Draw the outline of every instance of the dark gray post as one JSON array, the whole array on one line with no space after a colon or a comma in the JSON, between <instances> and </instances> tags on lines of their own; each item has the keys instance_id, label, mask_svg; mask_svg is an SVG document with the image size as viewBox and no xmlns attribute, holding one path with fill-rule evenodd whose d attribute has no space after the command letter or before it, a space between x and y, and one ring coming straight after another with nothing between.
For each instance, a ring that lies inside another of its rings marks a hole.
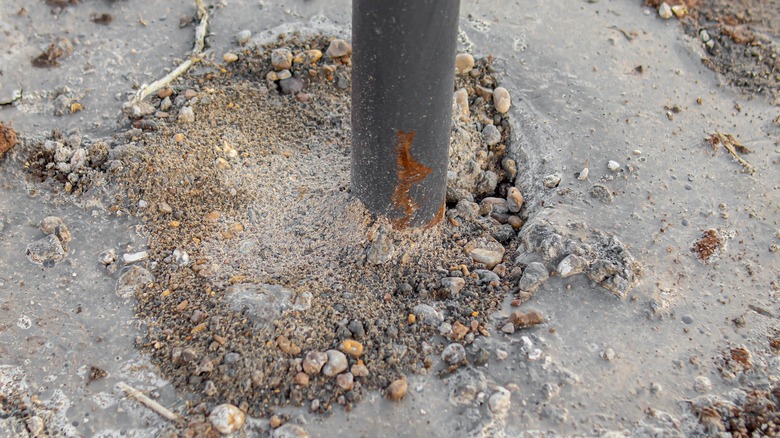
<instances>
[{"instance_id":1,"label":"dark gray post","mask_svg":"<svg viewBox=\"0 0 780 438\"><path fill-rule=\"evenodd\" d=\"M445 209L446 179L450 138L456 44L460 0L352 0L352 30L353 50L351 183L353 192L372 213L389 217L399 228L434 225L442 218Z\"/></svg>"}]
</instances>

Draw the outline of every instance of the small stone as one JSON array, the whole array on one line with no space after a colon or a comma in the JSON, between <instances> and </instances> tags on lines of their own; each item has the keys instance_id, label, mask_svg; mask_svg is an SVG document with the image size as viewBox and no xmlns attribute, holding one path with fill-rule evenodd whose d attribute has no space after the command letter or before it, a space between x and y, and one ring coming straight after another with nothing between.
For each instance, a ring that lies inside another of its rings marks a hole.
<instances>
[{"instance_id":1,"label":"small stone","mask_svg":"<svg viewBox=\"0 0 780 438\"><path fill-rule=\"evenodd\" d=\"M505 417L508 413L511 406L511 392L505 388L498 386L495 391L490 397L488 401L488 405L491 412L494 416L501 417Z\"/></svg>"},{"instance_id":2,"label":"small stone","mask_svg":"<svg viewBox=\"0 0 780 438\"><path fill-rule=\"evenodd\" d=\"M451 339L456 340L460 340L466 337L469 332L469 328L464 325L458 321L451 325L450 335L449 335ZM441 332L441 326L440 329Z\"/></svg>"},{"instance_id":3,"label":"small stone","mask_svg":"<svg viewBox=\"0 0 780 438\"><path fill-rule=\"evenodd\" d=\"M611 204L614 200L614 198L611 191L605 186L601 184L595 184L589 188L588 192L592 198L596 199L606 204Z\"/></svg>"},{"instance_id":4,"label":"small stone","mask_svg":"<svg viewBox=\"0 0 780 438\"><path fill-rule=\"evenodd\" d=\"M470 72L473 68L475 64L474 57L470 54L466 53L456 54L455 62L455 66L458 74L466 74Z\"/></svg>"},{"instance_id":5,"label":"small stone","mask_svg":"<svg viewBox=\"0 0 780 438\"><path fill-rule=\"evenodd\" d=\"M607 165L608 170L615 172L619 171L621 167L619 163L615 161L611 160L610 160Z\"/></svg>"},{"instance_id":6,"label":"small stone","mask_svg":"<svg viewBox=\"0 0 780 438\"><path fill-rule=\"evenodd\" d=\"M525 269L518 283L520 290L528 292L532 292L549 278L549 273L543 264L538 262L531 262Z\"/></svg>"},{"instance_id":7,"label":"small stone","mask_svg":"<svg viewBox=\"0 0 780 438\"><path fill-rule=\"evenodd\" d=\"M612 348L608 348L602 352L601 356L604 360L609 361L611 361L617 356Z\"/></svg>"},{"instance_id":8,"label":"small stone","mask_svg":"<svg viewBox=\"0 0 780 438\"><path fill-rule=\"evenodd\" d=\"M305 84L302 80L295 77L290 77L282 80L280 77L279 86L282 94L295 94L301 92L303 89Z\"/></svg>"},{"instance_id":9,"label":"small stone","mask_svg":"<svg viewBox=\"0 0 780 438\"><path fill-rule=\"evenodd\" d=\"M522 194L518 188L514 187L510 187L507 192L507 206L510 212L515 213L519 212L523 206L524 200Z\"/></svg>"},{"instance_id":10,"label":"small stone","mask_svg":"<svg viewBox=\"0 0 780 438\"><path fill-rule=\"evenodd\" d=\"M384 226L380 228L376 238L371 244L367 252L366 257L367 262L373 265L381 265L391 260L394 254L395 247L394 247L393 242L389 235L388 231Z\"/></svg>"},{"instance_id":11,"label":"small stone","mask_svg":"<svg viewBox=\"0 0 780 438\"><path fill-rule=\"evenodd\" d=\"M272 51L271 54L271 64L277 71L291 68L292 64L293 56L291 51L287 48L280 48Z\"/></svg>"},{"instance_id":12,"label":"small stone","mask_svg":"<svg viewBox=\"0 0 780 438\"><path fill-rule=\"evenodd\" d=\"M290 423L286 423L273 431L273 438L309 438L309 434L301 427L297 425ZM314 405L314 402L311 403Z\"/></svg>"},{"instance_id":13,"label":"small stone","mask_svg":"<svg viewBox=\"0 0 780 438\"><path fill-rule=\"evenodd\" d=\"M86 149L82 148L77 148L74 152L70 160L70 166L72 171L78 171L86 167L87 161L87 153Z\"/></svg>"},{"instance_id":14,"label":"small stone","mask_svg":"<svg viewBox=\"0 0 780 438\"><path fill-rule=\"evenodd\" d=\"M452 343L446 346L441 354L441 359L447 363L451 365L459 364L466 360L466 353L464 348L462 344L456 343Z\"/></svg>"},{"instance_id":15,"label":"small stone","mask_svg":"<svg viewBox=\"0 0 780 438\"><path fill-rule=\"evenodd\" d=\"M524 222L519 217L514 215L510 215L507 219L507 223L516 231L518 230L523 226Z\"/></svg>"},{"instance_id":16,"label":"small stone","mask_svg":"<svg viewBox=\"0 0 780 438\"><path fill-rule=\"evenodd\" d=\"M109 249L104 251L99 254L98 259L99 263L106 265L110 265L114 263L116 259L116 251L113 249Z\"/></svg>"},{"instance_id":17,"label":"small stone","mask_svg":"<svg viewBox=\"0 0 780 438\"><path fill-rule=\"evenodd\" d=\"M230 404L223 404L215 407L211 412L208 418L211 423L216 430L223 434L230 434L240 429L243 425L245 421L245 413L235 406Z\"/></svg>"},{"instance_id":18,"label":"small stone","mask_svg":"<svg viewBox=\"0 0 780 438\"><path fill-rule=\"evenodd\" d=\"M177 117L178 122L184 124L188 123L192 123L195 121L195 117L194 112L191 107L187 106L181 108Z\"/></svg>"},{"instance_id":19,"label":"small stone","mask_svg":"<svg viewBox=\"0 0 780 438\"><path fill-rule=\"evenodd\" d=\"M511 323L515 325L516 328L530 328L545 322L543 315L540 312L532 310L527 313L524 313L520 310L516 310L511 313L509 319Z\"/></svg>"},{"instance_id":20,"label":"small stone","mask_svg":"<svg viewBox=\"0 0 780 438\"><path fill-rule=\"evenodd\" d=\"M250 30L242 30L237 33L235 37L237 42L242 45L243 45L249 42L251 38L252 34Z\"/></svg>"},{"instance_id":21,"label":"small stone","mask_svg":"<svg viewBox=\"0 0 780 438\"><path fill-rule=\"evenodd\" d=\"M581 181L583 180L587 180L589 175L589 169L586 167L582 169L577 176L577 179Z\"/></svg>"},{"instance_id":22,"label":"small stone","mask_svg":"<svg viewBox=\"0 0 780 438\"><path fill-rule=\"evenodd\" d=\"M455 109L460 116L460 120L464 122L468 121L470 116L470 112L468 98L468 92L464 87L455 91L454 95Z\"/></svg>"},{"instance_id":23,"label":"small stone","mask_svg":"<svg viewBox=\"0 0 780 438\"><path fill-rule=\"evenodd\" d=\"M50 216L43 219L39 225L42 232L55 235L63 244L70 242L72 238L71 233L61 218L54 216Z\"/></svg>"},{"instance_id":24,"label":"small stone","mask_svg":"<svg viewBox=\"0 0 780 438\"><path fill-rule=\"evenodd\" d=\"M476 85L475 87L475 91L478 96L483 98L485 102L491 102L493 97L493 90L490 88L485 87L481 85Z\"/></svg>"},{"instance_id":25,"label":"small stone","mask_svg":"<svg viewBox=\"0 0 780 438\"><path fill-rule=\"evenodd\" d=\"M572 254L565 257L558 265L556 269L560 277L564 278L573 275L578 274L583 272L587 266L587 261L583 258L576 255Z\"/></svg>"},{"instance_id":26,"label":"small stone","mask_svg":"<svg viewBox=\"0 0 780 438\"><path fill-rule=\"evenodd\" d=\"M469 252L469 256L477 263L482 263L486 265L488 269L491 269L501 262L503 258L503 253L499 251L487 249L479 248L474 248Z\"/></svg>"},{"instance_id":27,"label":"small stone","mask_svg":"<svg viewBox=\"0 0 780 438\"><path fill-rule=\"evenodd\" d=\"M681 4L672 6L671 5L671 9L674 14L678 19L682 19L683 18L688 14L688 10L685 4Z\"/></svg>"},{"instance_id":28,"label":"small stone","mask_svg":"<svg viewBox=\"0 0 780 438\"><path fill-rule=\"evenodd\" d=\"M59 239L55 235L51 234L50 235L31 243L27 246L26 254L30 262L42 264L49 266L63 259L66 253Z\"/></svg>"},{"instance_id":29,"label":"small stone","mask_svg":"<svg viewBox=\"0 0 780 438\"><path fill-rule=\"evenodd\" d=\"M356 358L360 357L363 353L363 346L361 343L351 339L346 339L341 345L341 351L351 356Z\"/></svg>"},{"instance_id":30,"label":"small stone","mask_svg":"<svg viewBox=\"0 0 780 438\"><path fill-rule=\"evenodd\" d=\"M30 436L36 438L44 436L43 434L45 425L43 419L36 415L37 416L32 416L26 419L25 423L30 434Z\"/></svg>"},{"instance_id":31,"label":"small stone","mask_svg":"<svg viewBox=\"0 0 780 438\"><path fill-rule=\"evenodd\" d=\"M501 327L501 331L504 333L508 334L512 334L516 331L515 330L514 324L513 324L510 322Z\"/></svg>"},{"instance_id":32,"label":"small stone","mask_svg":"<svg viewBox=\"0 0 780 438\"><path fill-rule=\"evenodd\" d=\"M310 380L309 375L303 372L300 372L295 375L294 379L294 383L301 386L308 386Z\"/></svg>"},{"instance_id":33,"label":"small stone","mask_svg":"<svg viewBox=\"0 0 780 438\"><path fill-rule=\"evenodd\" d=\"M230 52L228 52L223 55L223 60L228 63L236 62L239 58L237 54Z\"/></svg>"},{"instance_id":34,"label":"small stone","mask_svg":"<svg viewBox=\"0 0 780 438\"><path fill-rule=\"evenodd\" d=\"M508 356L508 352L504 350L500 349L497 349L496 352L496 356L499 361L501 361L505 360Z\"/></svg>"},{"instance_id":35,"label":"small stone","mask_svg":"<svg viewBox=\"0 0 780 438\"><path fill-rule=\"evenodd\" d=\"M511 101L509 93L504 87L498 87L493 90L493 98L494 104L496 111L502 114L508 112L511 106Z\"/></svg>"},{"instance_id":36,"label":"small stone","mask_svg":"<svg viewBox=\"0 0 780 438\"><path fill-rule=\"evenodd\" d=\"M309 352L304 359L302 365L304 372L310 375L314 375L319 374L323 367L326 363L328 361L328 357L326 353L318 352Z\"/></svg>"},{"instance_id":37,"label":"small stone","mask_svg":"<svg viewBox=\"0 0 780 438\"><path fill-rule=\"evenodd\" d=\"M346 41L342 39L333 39L330 44L326 51L326 55L331 58L338 58L350 55L352 52L352 48L351 44Z\"/></svg>"},{"instance_id":38,"label":"small stone","mask_svg":"<svg viewBox=\"0 0 780 438\"><path fill-rule=\"evenodd\" d=\"M366 377L369 375L369 371L367 367L363 364L362 363L358 363L358 364L353 365L350 370L353 376L356 377Z\"/></svg>"},{"instance_id":39,"label":"small stone","mask_svg":"<svg viewBox=\"0 0 780 438\"><path fill-rule=\"evenodd\" d=\"M422 323L434 327L438 327L444 320L444 316L439 312L431 306L426 304L419 304L413 308L412 311L419 319Z\"/></svg>"},{"instance_id":40,"label":"small stone","mask_svg":"<svg viewBox=\"0 0 780 438\"><path fill-rule=\"evenodd\" d=\"M131 118L136 119L144 117L144 116L154 114L156 110L153 105L145 101L133 101L124 103L121 110L124 114Z\"/></svg>"},{"instance_id":41,"label":"small stone","mask_svg":"<svg viewBox=\"0 0 780 438\"><path fill-rule=\"evenodd\" d=\"M134 253L125 253L122 257L124 264L129 264L134 263L148 259L148 251L141 251Z\"/></svg>"},{"instance_id":42,"label":"small stone","mask_svg":"<svg viewBox=\"0 0 780 438\"><path fill-rule=\"evenodd\" d=\"M668 19L672 18L673 14L671 7L665 2L663 2L659 7L658 12L659 16L663 19Z\"/></svg>"},{"instance_id":43,"label":"small stone","mask_svg":"<svg viewBox=\"0 0 780 438\"><path fill-rule=\"evenodd\" d=\"M282 419L276 415L274 415L270 418L269 422L269 426L274 429L279 428L282 424Z\"/></svg>"},{"instance_id":44,"label":"small stone","mask_svg":"<svg viewBox=\"0 0 780 438\"><path fill-rule=\"evenodd\" d=\"M543 178L543 185L547 188L554 188L558 186L560 184L561 180L561 175L556 173L557 174L552 174L548 175Z\"/></svg>"},{"instance_id":45,"label":"small stone","mask_svg":"<svg viewBox=\"0 0 780 438\"><path fill-rule=\"evenodd\" d=\"M408 387L408 385L405 379L397 379L390 384L386 389L387 397L392 401L398 401L402 399L406 394Z\"/></svg>"},{"instance_id":46,"label":"small stone","mask_svg":"<svg viewBox=\"0 0 780 438\"><path fill-rule=\"evenodd\" d=\"M150 272L144 268L138 265L135 265L130 267L127 271L123 273L117 281L115 293L120 297L125 298L133 297L136 293L140 293L146 286L154 281L154 278Z\"/></svg>"},{"instance_id":47,"label":"small stone","mask_svg":"<svg viewBox=\"0 0 780 438\"><path fill-rule=\"evenodd\" d=\"M347 369L348 363L346 355L340 351L331 349L326 352L327 358L327 362L322 369L323 374L329 377L333 377L339 374Z\"/></svg>"},{"instance_id":48,"label":"small stone","mask_svg":"<svg viewBox=\"0 0 780 438\"><path fill-rule=\"evenodd\" d=\"M189 88L185 90L184 95L185 100L189 101L193 99L198 96L198 92L193 89Z\"/></svg>"},{"instance_id":49,"label":"small stone","mask_svg":"<svg viewBox=\"0 0 780 438\"><path fill-rule=\"evenodd\" d=\"M354 377L351 373L347 372L347 373L340 374L336 377L336 381L337 385L340 388L345 391L352 391L354 384Z\"/></svg>"},{"instance_id":50,"label":"small stone","mask_svg":"<svg viewBox=\"0 0 780 438\"><path fill-rule=\"evenodd\" d=\"M712 387L712 383L711 383L710 379L704 376L697 376L694 381L694 385L693 386L695 391L701 393L705 393L710 391Z\"/></svg>"},{"instance_id":51,"label":"small stone","mask_svg":"<svg viewBox=\"0 0 780 438\"><path fill-rule=\"evenodd\" d=\"M452 298L456 297L459 293L465 286L465 279L458 277L445 277L440 280L440 286L449 292L449 297Z\"/></svg>"},{"instance_id":52,"label":"small stone","mask_svg":"<svg viewBox=\"0 0 780 438\"><path fill-rule=\"evenodd\" d=\"M501 134L498 130L495 125L489 124L484 127L482 131L481 136L482 140L486 145L491 146L498 144L501 140Z\"/></svg>"}]
</instances>

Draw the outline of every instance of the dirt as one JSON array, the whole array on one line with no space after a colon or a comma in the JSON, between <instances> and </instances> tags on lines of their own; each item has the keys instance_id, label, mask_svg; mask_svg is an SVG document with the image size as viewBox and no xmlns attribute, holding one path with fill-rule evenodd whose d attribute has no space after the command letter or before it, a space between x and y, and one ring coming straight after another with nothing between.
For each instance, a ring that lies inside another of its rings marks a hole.
<instances>
[{"instance_id":1,"label":"dirt","mask_svg":"<svg viewBox=\"0 0 780 438\"><path fill-rule=\"evenodd\" d=\"M460 51L472 51L480 63L480 79L506 87L513 98L509 114L495 122L502 140L486 149L479 140L490 111L481 118L475 81L459 76L455 87L468 89L470 115L466 122L455 116L447 210L440 226L408 235L371 216L349 198L349 62L319 61L315 78L297 95L282 95L267 80L267 51L296 28L347 38L348 2L285 5L236 0L212 6L206 61L171 87L172 108L131 121L119 113L136 89L164 74L191 51L193 6L137 2L12 2L0 21L8 49L1 53L0 115L20 142L3 156L0 167L0 432L15 436L214 434L207 416L221 403L234 403L251 414L239 435L270 436L304 429L310 436L771 435L776 425L780 127L768 60L777 44L772 1L689 3L690 14L679 23L658 18L657 10L619 2L464 3L460 22ZM60 216L73 234L68 253L51 267L32 263L23 256L26 247L44 237L37 224L46 216ZM299 361L312 351L343 349L353 380L299 375ZM496 250L496 223L511 222L497 276L474 279L477 266L468 254L477 244ZM162 419L116 386L127 382L190 422L184 428ZM484 198L509 196L510 188L522 192L523 208L516 215L474 212ZM63 35L74 45L56 68L31 69L31 61ZM465 286L455 299L438 280L443 276L462 276ZM445 324L427 326L420 303L440 309ZM256 36L247 45L236 44L238 30L251 29ZM108 26L90 20L107 12L115 18ZM324 52L329 36L309 42ZM700 62L722 63L720 76ZM700 39L704 28L720 53ZM226 52L237 54L238 62L220 62Z\"/></svg>"}]
</instances>

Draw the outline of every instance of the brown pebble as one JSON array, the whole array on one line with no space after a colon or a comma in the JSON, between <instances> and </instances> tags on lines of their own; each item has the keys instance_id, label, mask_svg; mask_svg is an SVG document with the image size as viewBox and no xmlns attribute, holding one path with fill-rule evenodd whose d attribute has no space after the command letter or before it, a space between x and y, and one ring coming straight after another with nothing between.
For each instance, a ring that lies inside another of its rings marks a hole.
<instances>
[{"instance_id":1,"label":"brown pebble","mask_svg":"<svg viewBox=\"0 0 780 438\"><path fill-rule=\"evenodd\" d=\"M181 133L177 133L176 135L175 133L174 139L176 142L180 142L184 141L185 138L183 134Z\"/></svg>"},{"instance_id":2,"label":"brown pebble","mask_svg":"<svg viewBox=\"0 0 780 438\"><path fill-rule=\"evenodd\" d=\"M161 89L157 92L159 98L164 99L172 95L173 91L170 87L166 87Z\"/></svg>"},{"instance_id":3,"label":"brown pebble","mask_svg":"<svg viewBox=\"0 0 780 438\"><path fill-rule=\"evenodd\" d=\"M347 373L340 374L336 377L336 381L338 386L345 391L352 391L354 384L354 378L351 373L347 372Z\"/></svg>"},{"instance_id":4,"label":"brown pebble","mask_svg":"<svg viewBox=\"0 0 780 438\"><path fill-rule=\"evenodd\" d=\"M406 394L408 387L406 380L402 378L394 381L387 387L387 397L392 401L398 401L402 399Z\"/></svg>"},{"instance_id":5,"label":"brown pebble","mask_svg":"<svg viewBox=\"0 0 780 438\"><path fill-rule=\"evenodd\" d=\"M300 372L295 375L294 379L294 383L301 386L308 386L310 378L307 374L303 372Z\"/></svg>"},{"instance_id":6,"label":"brown pebble","mask_svg":"<svg viewBox=\"0 0 780 438\"><path fill-rule=\"evenodd\" d=\"M369 374L368 368L363 364L362 363L358 363L358 364L353 365L350 370L354 377L367 377Z\"/></svg>"},{"instance_id":7,"label":"brown pebble","mask_svg":"<svg viewBox=\"0 0 780 438\"><path fill-rule=\"evenodd\" d=\"M296 93L295 99L300 102L305 102L309 100L310 99L310 95L306 93L298 93L297 95Z\"/></svg>"},{"instance_id":8,"label":"brown pebble","mask_svg":"<svg viewBox=\"0 0 780 438\"><path fill-rule=\"evenodd\" d=\"M347 339L342 343L341 347L341 351L351 356L356 358L361 356L363 352L363 345L359 342L351 339Z\"/></svg>"},{"instance_id":9,"label":"brown pebble","mask_svg":"<svg viewBox=\"0 0 780 438\"><path fill-rule=\"evenodd\" d=\"M184 94L185 98L188 100L198 96L198 94L195 90L191 89L187 89Z\"/></svg>"},{"instance_id":10,"label":"brown pebble","mask_svg":"<svg viewBox=\"0 0 780 438\"><path fill-rule=\"evenodd\" d=\"M511 313L509 319L516 327L521 328L525 328L532 327L545 322L543 315L539 312L534 310L524 313L520 310L516 310Z\"/></svg>"},{"instance_id":11,"label":"brown pebble","mask_svg":"<svg viewBox=\"0 0 780 438\"><path fill-rule=\"evenodd\" d=\"M460 340L464 338L469 332L469 328L457 321L452 325L452 329L450 337L454 340Z\"/></svg>"},{"instance_id":12,"label":"brown pebble","mask_svg":"<svg viewBox=\"0 0 780 438\"><path fill-rule=\"evenodd\" d=\"M274 429L278 428L282 425L282 421L281 418L276 415L273 415L270 419L269 423L270 427Z\"/></svg>"}]
</instances>

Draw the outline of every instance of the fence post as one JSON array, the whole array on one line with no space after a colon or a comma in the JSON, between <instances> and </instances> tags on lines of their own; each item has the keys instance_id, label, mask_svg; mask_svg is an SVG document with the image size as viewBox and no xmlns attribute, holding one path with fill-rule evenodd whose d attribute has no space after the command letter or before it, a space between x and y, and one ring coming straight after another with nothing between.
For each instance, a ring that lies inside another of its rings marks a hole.
<instances>
[{"instance_id":1,"label":"fence post","mask_svg":"<svg viewBox=\"0 0 780 438\"><path fill-rule=\"evenodd\" d=\"M352 0L352 39L353 45L351 190L372 213L388 217L398 228L427 226L437 223L445 212L446 178L450 138L456 45L460 0Z\"/></svg>"}]
</instances>

